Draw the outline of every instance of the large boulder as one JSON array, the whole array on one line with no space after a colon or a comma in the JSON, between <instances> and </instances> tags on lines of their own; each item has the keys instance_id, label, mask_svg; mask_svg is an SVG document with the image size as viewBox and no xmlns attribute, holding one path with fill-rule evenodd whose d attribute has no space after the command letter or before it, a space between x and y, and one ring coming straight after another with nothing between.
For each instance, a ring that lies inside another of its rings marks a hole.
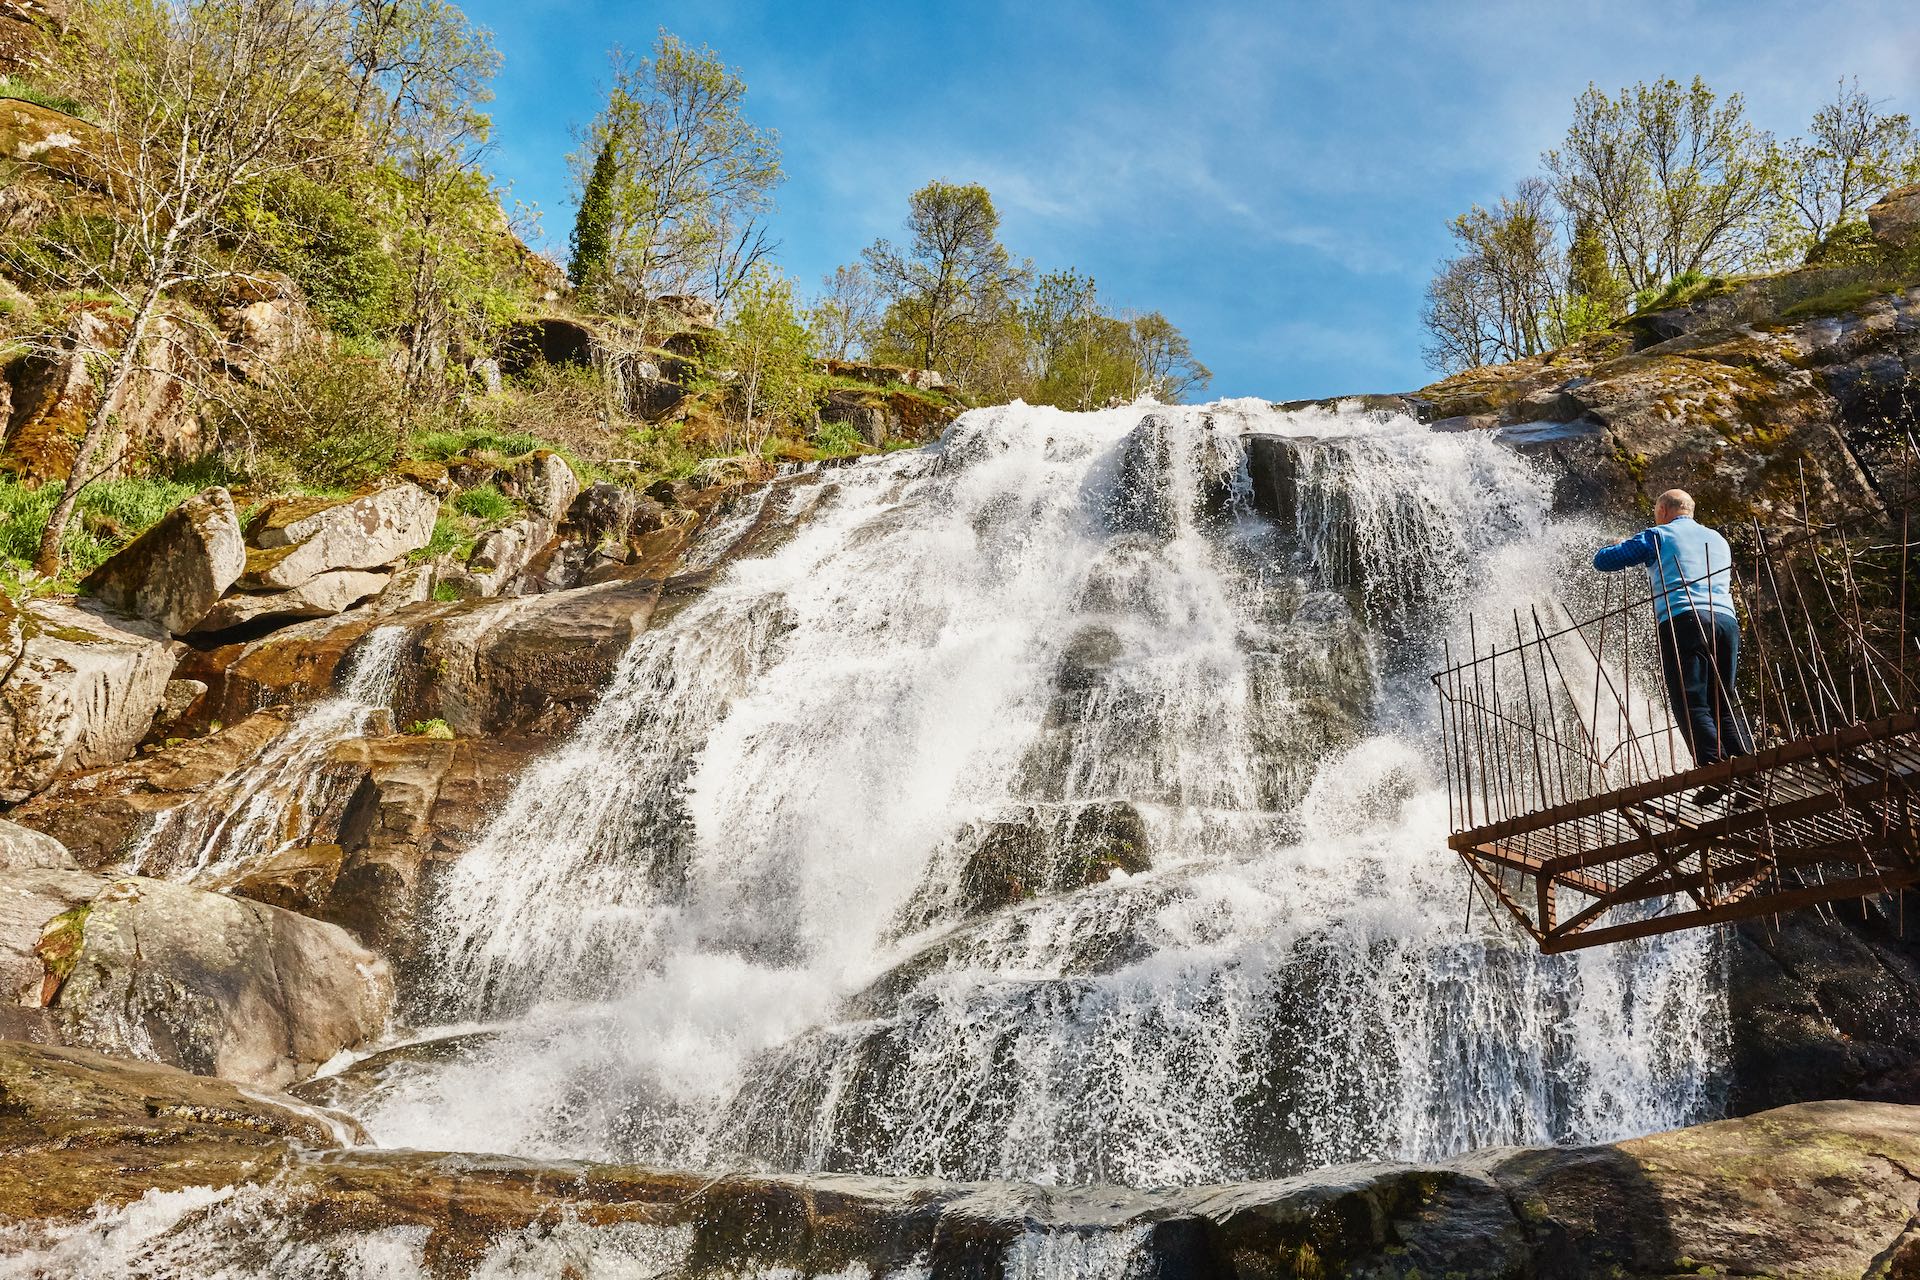
<instances>
[{"instance_id":1,"label":"large boulder","mask_svg":"<svg viewBox=\"0 0 1920 1280\"><path fill-rule=\"evenodd\" d=\"M77 864L71 852L57 839L41 832L6 820L0 820L0 872L42 870L77 870Z\"/></svg>"},{"instance_id":2,"label":"large boulder","mask_svg":"<svg viewBox=\"0 0 1920 1280\"><path fill-rule=\"evenodd\" d=\"M216 487L187 499L88 576L82 587L114 610L149 620L176 636L195 628L245 569L246 549L236 508L227 489Z\"/></svg>"},{"instance_id":3,"label":"large boulder","mask_svg":"<svg viewBox=\"0 0 1920 1280\"><path fill-rule=\"evenodd\" d=\"M437 497L417 485L404 482L347 500L292 498L274 502L250 522L247 531L256 549L247 556L246 583L252 589L292 589L323 573L348 569L369 569L386 566L429 542L440 505Z\"/></svg>"},{"instance_id":4,"label":"large boulder","mask_svg":"<svg viewBox=\"0 0 1920 1280\"><path fill-rule=\"evenodd\" d=\"M1899 188L1888 193L1866 211L1873 239L1895 250L1920 247L1920 183Z\"/></svg>"},{"instance_id":5,"label":"large boulder","mask_svg":"<svg viewBox=\"0 0 1920 1280\"><path fill-rule=\"evenodd\" d=\"M386 964L338 927L255 902L161 881L128 876L111 882L86 905L70 912L59 927L67 934L49 962L60 982L50 1004L63 1036L69 1043L256 1085L279 1087L305 1078L339 1051L364 1043L384 1030L394 995Z\"/></svg>"},{"instance_id":6,"label":"large boulder","mask_svg":"<svg viewBox=\"0 0 1920 1280\"><path fill-rule=\"evenodd\" d=\"M0 680L0 802L18 803L66 772L124 761L144 738L164 697L174 662L166 642L53 599L31 601L17 608L0 596L0 655L6 673Z\"/></svg>"},{"instance_id":7,"label":"large boulder","mask_svg":"<svg viewBox=\"0 0 1920 1280\"><path fill-rule=\"evenodd\" d=\"M283 591L234 593L216 603L192 630L198 633L213 633L264 621L316 618L334 616L383 591L393 576L387 573L353 569L343 569L318 574L297 586Z\"/></svg>"},{"instance_id":8,"label":"large boulder","mask_svg":"<svg viewBox=\"0 0 1920 1280\"><path fill-rule=\"evenodd\" d=\"M0 1006L39 1008L53 991L39 950L49 922L88 902L104 888L104 879L72 868L45 867L0 870ZM7 1034L6 1026L0 1024L0 1038Z\"/></svg>"},{"instance_id":9,"label":"large boulder","mask_svg":"<svg viewBox=\"0 0 1920 1280\"><path fill-rule=\"evenodd\" d=\"M511 481L514 492L534 515L551 524L563 519L582 487L573 470L561 456L542 449L515 463L511 469Z\"/></svg>"}]
</instances>

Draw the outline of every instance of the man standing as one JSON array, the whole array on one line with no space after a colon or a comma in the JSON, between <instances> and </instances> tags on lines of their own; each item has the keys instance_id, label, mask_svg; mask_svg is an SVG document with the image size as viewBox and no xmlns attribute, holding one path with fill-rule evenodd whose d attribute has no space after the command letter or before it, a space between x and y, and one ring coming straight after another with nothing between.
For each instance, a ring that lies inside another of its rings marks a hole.
<instances>
[{"instance_id":1,"label":"man standing","mask_svg":"<svg viewBox=\"0 0 1920 1280\"><path fill-rule=\"evenodd\" d=\"M1752 743L1731 699L1739 655L1739 627L1731 595L1731 553L1723 536L1694 520L1695 501L1685 490L1673 489L1661 494L1654 505L1655 525L1626 540L1595 552L1594 568L1607 573L1645 564L1652 585L1661 659L1670 706L1697 766L1752 752ZM1721 787L1706 787L1692 797L1699 804L1713 803L1725 794Z\"/></svg>"}]
</instances>

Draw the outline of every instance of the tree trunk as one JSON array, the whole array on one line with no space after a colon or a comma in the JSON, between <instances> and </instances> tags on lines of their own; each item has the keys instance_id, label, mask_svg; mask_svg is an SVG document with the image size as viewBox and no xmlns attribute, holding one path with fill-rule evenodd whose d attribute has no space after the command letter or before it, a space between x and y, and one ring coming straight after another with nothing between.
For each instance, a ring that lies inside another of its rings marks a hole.
<instances>
[{"instance_id":1,"label":"tree trunk","mask_svg":"<svg viewBox=\"0 0 1920 1280\"><path fill-rule=\"evenodd\" d=\"M96 408L90 417L59 498L50 515L36 551L34 568L48 577L57 576L61 566L61 545L81 492L91 480L90 470L109 430L115 407L138 365L139 352L163 291L157 280L147 288L136 310L127 340L116 357Z\"/></svg>"}]
</instances>

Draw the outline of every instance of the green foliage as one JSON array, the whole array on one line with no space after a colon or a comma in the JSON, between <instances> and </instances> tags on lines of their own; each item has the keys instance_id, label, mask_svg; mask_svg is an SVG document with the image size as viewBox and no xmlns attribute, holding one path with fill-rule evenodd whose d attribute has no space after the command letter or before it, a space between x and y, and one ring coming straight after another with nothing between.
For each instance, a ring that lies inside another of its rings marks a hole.
<instances>
[{"instance_id":1,"label":"green foliage","mask_svg":"<svg viewBox=\"0 0 1920 1280\"><path fill-rule=\"evenodd\" d=\"M864 442L857 428L850 422L824 422L813 434L813 444L820 453L831 456L843 456L858 452L864 447Z\"/></svg>"},{"instance_id":2,"label":"green foliage","mask_svg":"<svg viewBox=\"0 0 1920 1280\"><path fill-rule=\"evenodd\" d=\"M456 602L462 598L462 594L458 586L452 582L438 582L433 587L429 596L434 602L445 603Z\"/></svg>"},{"instance_id":3,"label":"green foliage","mask_svg":"<svg viewBox=\"0 0 1920 1280\"><path fill-rule=\"evenodd\" d=\"M1882 251L1865 218L1836 225L1809 250L1806 259L1806 265L1828 267L1872 264L1882 256Z\"/></svg>"},{"instance_id":4,"label":"green foliage","mask_svg":"<svg viewBox=\"0 0 1920 1280\"><path fill-rule=\"evenodd\" d=\"M43 89L30 82L13 77L0 77L0 98L24 101L82 119L92 119L86 105L71 97Z\"/></svg>"},{"instance_id":5,"label":"green foliage","mask_svg":"<svg viewBox=\"0 0 1920 1280\"><path fill-rule=\"evenodd\" d=\"M588 131L587 145L571 159L582 208L605 156L608 252L606 271L588 292L594 304L629 315L643 315L648 300L665 295L701 292L724 299L768 248L755 226L771 208L771 192L783 179L777 135L752 124L744 114L746 83L709 48L693 48L661 29L649 58L614 53L612 86L606 104Z\"/></svg>"},{"instance_id":6,"label":"green foliage","mask_svg":"<svg viewBox=\"0 0 1920 1280\"><path fill-rule=\"evenodd\" d=\"M1784 149L1778 182L1783 220L1792 225L1794 241L1805 250L1808 264L1835 265L1847 259L1834 253L1852 247L1844 240L1834 247L1834 236L1851 225L1860 226L1865 209L1891 188L1920 178L1920 134L1905 113L1886 113L1853 81L1842 80L1834 98L1815 112L1807 137L1791 140Z\"/></svg>"},{"instance_id":7,"label":"green foliage","mask_svg":"<svg viewBox=\"0 0 1920 1280\"><path fill-rule=\"evenodd\" d=\"M523 456L541 447L540 441L529 432L503 431L490 422L453 428L431 429L409 436L407 452L412 456L439 461L467 454L493 457L504 461Z\"/></svg>"},{"instance_id":8,"label":"green foliage","mask_svg":"<svg viewBox=\"0 0 1920 1280\"><path fill-rule=\"evenodd\" d=\"M427 720L416 721L406 727L404 732L408 735L435 740L451 740L456 736L444 719L436 718Z\"/></svg>"},{"instance_id":9,"label":"green foliage","mask_svg":"<svg viewBox=\"0 0 1920 1280\"><path fill-rule=\"evenodd\" d=\"M398 457L402 435L395 407L400 395L396 379L384 361L312 349L297 354L276 368L263 384L246 387L216 406L213 416L219 448L235 469L259 487L284 490L300 485L350 489L383 475Z\"/></svg>"},{"instance_id":10,"label":"green foliage","mask_svg":"<svg viewBox=\"0 0 1920 1280\"><path fill-rule=\"evenodd\" d=\"M115 256L119 229L114 219L106 214L68 211L0 241L0 259L15 278L41 294L65 293L69 283L79 278L107 288L106 296L115 296L111 290L125 283L125 273ZM100 296L102 290L95 288L92 296Z\"/></svg>"},{"instance_id":11,"label":"green foliage","mask_svg":"<svg viewBox=\"0 0 1920 1280\"><path fill-rule=\"evenodd\" d=\"M258 185L239 201L236 216L259 241L266 266L291 276L320 318L336 333L364 341L391 325L400 288L399 274L375 227L341 191L297 174Z\"/></svg>"},{"instance_id":12,"label":"green foliage","mask_svg":"<svg viewBox=\"0 0 1920 1280\"><path fill-rule=\"evenodd\" d=\"M455 516L448 513L444 507L435 522L434 528L428 542L408 555L411 563L420 563L446 555L463 561L471 553L474 540L467 531L465 523Z\"/></svg>"},{"instance_id":13,"label":"green foliage","mask_svg":"<svg viewBox=\"0 0 1920 1280\"><path fill-rule=\"evenodd\" d=\"M514 503L491 483L478 485L463 491L454 499L453 506L458 513L489 523L501 522L510 518L516 510Z\"/></svg>"},{"instance_id":14,"label":"green foliage","mask_svg":"<svg viewBox=\"0 0 1920 1280\"><path fill-rule=\"evenodd\" d=\"M613 221L613 189L616 176L616 167L612 147L604 141L598 149L591 169L584 183L570 243L569 277L576 287L584 289L605 279L611 265Z\"/></svg>"},{"instance_id":15,"label":"green foliage","mask_svg":"<svg viewBox=\"0 0 1920 1280\"><path fill-rule=\"evenodd\" d=\"M907 228L912 239L904 249L880 240L862 255L889 304L881 322L880 345L904 353L920 368L955 367L954 351L1004 319L1031 278L1030 268L1014 263L998 239L999 218L988 190L979 184L956 184L936 180L912 193Z\"/></svg>"},{"instance_id":16,"label":"green foliage","mask_svg":"<svg viewBox=\"0 0 1920 1280\"><path fill-rule=\"evenodd\" d=\"M1634 311L1641 312L1685 304L1724 286L1726 282L1723 277L1713 276L1689 269L1666 283L1663 287L1642 289L1634 297Z\"/></svg>"},{"instance_id":17,"label":"green foliage","mask_svg":"<svg viewBox=\"0 0 1920 1280\"><path fill-rule=\"evenodd\" d=\"M69 525L62 540L65 580L74 581L90 572L202 487L198 477L186 480L157 476L99 481L80 492L79 519ZM27 486L11 477L0 476L0 560L19 566L30 564L59 493L58 485ZM17 567L11 571L17 582L22 580Z\"/></svg>"},{"instance_id":18,"label":"green foliage","mask_svg":"<svg viewBox=\"0 0 1920 1280\"><path fill-rule=\"evenodd\" d=\"M735 389L749 447L756 447L771 431L791 426L810 416L820 395L813 363L813 339L795 306L792 282L764 265L755 268L736 292L725 328L729 362L739 377Z\"/></svg>"}]
</instances>

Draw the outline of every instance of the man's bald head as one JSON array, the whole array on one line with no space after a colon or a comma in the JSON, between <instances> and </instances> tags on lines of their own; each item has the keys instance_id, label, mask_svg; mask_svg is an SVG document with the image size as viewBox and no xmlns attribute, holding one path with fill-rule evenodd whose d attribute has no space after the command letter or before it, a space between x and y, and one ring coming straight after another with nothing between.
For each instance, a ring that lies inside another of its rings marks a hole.
<instances>
[{"instance_id":1,"label":"man's bald head","mask_svg":"<svg viewBox=\"0 0 1920 1280\"><path fill-rule=\"evenodd\" d=\"M1656 522L1664 524L1678 518L1694 516L1695 502L1691 495L1683 489L1674 488L1663 493L1655 500L1654 511Z\"/></svg>"}]
</instances>

